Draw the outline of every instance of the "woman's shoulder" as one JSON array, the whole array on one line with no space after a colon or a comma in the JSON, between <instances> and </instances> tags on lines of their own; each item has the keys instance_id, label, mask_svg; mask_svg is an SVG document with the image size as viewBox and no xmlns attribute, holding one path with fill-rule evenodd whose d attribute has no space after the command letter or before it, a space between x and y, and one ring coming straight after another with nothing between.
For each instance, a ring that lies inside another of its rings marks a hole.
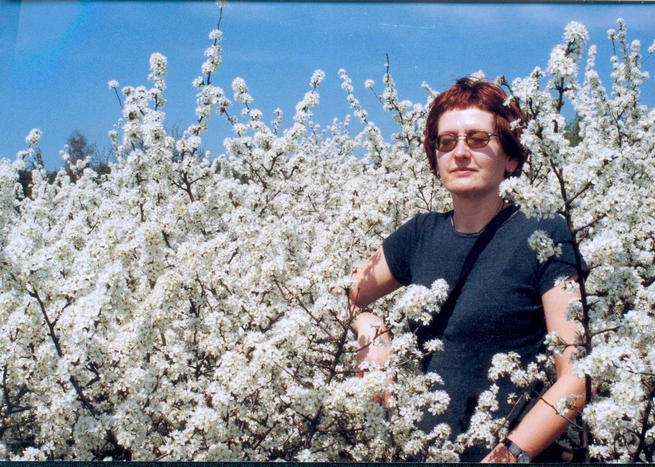
<instances>
[{"instance_id":1,"label":"woman's shoulder","mask_svg":"<svg viewBox=\"0 0 655 467\"><path fill-rule=\"evenodd\" d=\"M426 211L417 213L412 219L416 219L416 222L442 222L448 220L452 214L452 210L444 212L432 211Z\"/></svg>"},{"instance_id":2,"label":"woman's shoulder","mask_svg":"<svg viewBox=\"0 0 655 467\"><path fill-rule=\"evenodd\" d=\"M558 237L553 240L564 239L571 236L570 234L567 223L564 217L558 213L551 216L532 216L528 217L525 213L519 210L513 217L514 221L513 223L514 227L519 229L529 235L530 234L537 230L545 231L549 236Z\"/></svg>"},{"instance_id":3,"label":"woman's shoulder","mask_svg":"<svg viewBox=\"0 0 655 467\"><path fill-rule=\"evenodd\" d=\"M445 226L451 212L444 213L431 211L417 213L401 224L390 236L391 238L404 239L403 241L417 241L421 238L428 232L436 232L439 227Z\"/></svg>"},{"instance_id":4,"label":"woman's shoulder","mask_svg":"<svg viewBox=\"0 0 655 467\"><path fill-rule=\"evenodd\" d=\"M546 230L554 228L557 229L567 226L566 221L562 215L556 213L556 214L549 216L527 216L522 210L518 210L514 216L511 216L516 219L518 225L519 225L536 229L542 229Z\"/></svg>"},{"instance_id":5,"label":"woman's shoulder","mask_svg":"<svg viewBox=\"0 0 655 467\"><path fill-rule=\"evenodd\" d=\"M413 224L417 230L422 230L429 229L431 230L440 225L445 225L449 220L452 214L452 211L443 212L431 211L424 211L416 214L406 222Z\"/></svg>"}]
</instances>

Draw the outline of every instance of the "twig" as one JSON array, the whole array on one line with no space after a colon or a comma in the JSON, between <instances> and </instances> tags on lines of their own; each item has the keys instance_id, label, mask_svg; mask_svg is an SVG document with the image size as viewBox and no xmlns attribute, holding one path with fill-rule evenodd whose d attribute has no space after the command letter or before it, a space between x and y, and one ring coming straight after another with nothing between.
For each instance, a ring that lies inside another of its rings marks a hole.
<instances>
[{"instance_id":1,"label":"twig","mask_svg":"<svg viewBox=\"0 0 655 467\"><path fill-rule=\"evenodd\" d=\"M59 340L55 332L54 325L49 318L44 304L36 288L33 284L30 284L32 288L32 292L28 291L29 295L36 299L39 305L44 319L48 328L50 337L55 347L58 357L62 358L63 354ZM69 381L73 386L80 400L85 408L96 418L97 413L85 395L82 389L74 376L70 374Z\"/></svg>"},{"instance_id":2,"label":"twig","mask_svg":"<svg viewBox=\"0 0 655 467\"><path fill-rule=\"evenodd\" d=\"M300 299L298 295L291 292L285 287L287 293L291 295L291 296L310 317L315 321L322 331L326 333L333 341L336 340L330 332L324 325L305 305ZM273 279L274 284L276 285L282 296L288 303L291 300L287 297L282 289L282 286L277 279Z\"/></svg>"}]
</instances>

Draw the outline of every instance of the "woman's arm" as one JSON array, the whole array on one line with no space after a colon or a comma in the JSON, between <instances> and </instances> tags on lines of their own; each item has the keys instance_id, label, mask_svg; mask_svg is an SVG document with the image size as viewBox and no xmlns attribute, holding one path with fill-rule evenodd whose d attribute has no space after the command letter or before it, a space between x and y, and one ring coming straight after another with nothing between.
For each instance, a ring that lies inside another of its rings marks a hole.
<instances>
[{"instance_id":1,"label":"woman's arm","mask_svg":"<svg viewBox=\"0 0 655 467\"><path fill-rule=\"evenodd\" d=\"M402 285L394 279L385 258L381 247L359 268L354 271L353 276L357 283L349 292L350 305L358 309L366 306L377 299L395 290ZM357 336L357 340L360 347L357 357L358 366L365 360L372 361L382 365L387 362L391 339L382 319L373 313L363 312L358 315L353 324L353 328ZM376 395L376 400L381 398ZM373 342L377 336L377 341Z\"/></svg>"},{"instance_id":2,"label":"woman's arm","mask_svg":"<svg viewBox=\"0 0 655 467\"><path fill-rule=\"evenodd\" d=\"M349 294L350 302L355 306L361 308L366 306L382 296L392 292L402 285L394 279L384 255L383 249L379 248L364 264L353 272L353 277L357 284L350 290Z\"/></svg>"},{"instance_id":3,"label":"woman's arm","mask_svg":"<svg viewBox=\"0 0 655 467\"><path fill-rule=\"evenodd\" d=\"M576 347L571 345L560 355L554 354L557 377L555 384L543 395L543 400L539 400L507 438L529 454L532 459L540 453L557 439L562 432L567 429L570 420L575 419L577 414L574 410L570 409L562 416L556 412L560 399L568 397L574 394L579 396L576 403L577 409L581 410L584 405L585 385L585 380L574 375L571 357L576 351ZM569 345L578 342L576 332L580 326L577 321L567 320L568 306L571 300L579 299L579 295L568 292L563 285L554 287L542 295L542 300L545 316L546 325L548 332L556 331ZM481 462L517 462L514 457L501 442Z\"/></svg>"}]
</instances>

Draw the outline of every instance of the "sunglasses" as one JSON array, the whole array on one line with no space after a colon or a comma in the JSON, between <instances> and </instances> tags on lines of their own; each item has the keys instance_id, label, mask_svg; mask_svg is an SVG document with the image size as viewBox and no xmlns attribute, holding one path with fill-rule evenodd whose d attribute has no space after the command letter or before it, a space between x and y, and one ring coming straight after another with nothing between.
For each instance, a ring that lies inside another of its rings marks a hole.
<instances>
[{"instance_id":1,"label":"sunglasses","mask_svg":"<svg viewBox=\"0 0 655 467\"><path fill-rule=\"evenodd\" d=\"M458 135L454 133L446 133L433 139L433 145L439 152L447 152L453 150L456 146L460 138L463 138L470 149L481 149L487 146L492 136L498 136L498 134L494 134L481 130L472 130L463 135Z\"/></svg>"}]
</instances>

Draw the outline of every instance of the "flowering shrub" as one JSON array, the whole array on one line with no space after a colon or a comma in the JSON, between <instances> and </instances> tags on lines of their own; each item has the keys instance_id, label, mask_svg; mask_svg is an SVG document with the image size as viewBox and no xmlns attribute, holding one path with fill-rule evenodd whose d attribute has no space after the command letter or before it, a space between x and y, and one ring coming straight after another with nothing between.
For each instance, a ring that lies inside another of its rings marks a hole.
<instances>
[{"instance_id":1,"label":"flowering shrub","mask_svg":"<svg viewBox=\"0 0 655 467\"><path fill-rule=\"evenodd\" d=\"M446 284L438 280L430 290L412 287L374 303L373 311L384 317L393 335L392 356L385 368L372 365L361 379L353 373L358 346L349 327L355 316L342 295L330 291L351 285L350 272L403 222L419 211L449 209L449 197L429 171L421 145L427 104L435 94L426 84L426 104L400 100L388 68L379 100L399 126L387 142L362 108L346 71L338 71L353 115L323 129L311 120L324 72L316 71L287 128L280 109L270 124L265 122L242 78L233 80L231 94L211 82L221 62L221 30L212 31L201 76L192 81L197 90L196 121L176 141L164 128L166 57L151 55L150 87L123 87L121 100L116 80L108 83L122 107L121 132L110 132L116 158L109 174L98 175L82 160L59 172L51 184L39 163L31 172L31 192L23 193L18 176L38 154L40 130L32 130L15 162L0 161L0 371L2 379L0 453L10 460L47 459L385 461L422 457L434 461L453 461L467 442L494 443L502 424L492 382L482 396L469 434L450 442L448 426L440 425L427 435L416 428L424 409L439 413L448 406L448 394L427 389L441 377L420 372L420 354L407 323L445 298ZM529 116L523 143L532 151L523 176L505 181L501 190L529 214L563 214L575 236L575 249L592 271L581 285L582 300L570 309L584 324L583 357L577 363L578 373L589 375L598 391L582 415L591 456L603 460L653 460L655 383L653 249L655 195L651 182L655 168L650 156L655 148L655 113L639 103L639 87L648 74L642 71L639 42L628 43L623 23L609 37L620 49L613 61L612 90L607 93L594 69L595 48L591 45L581 82L577 77L587 35L583 25L567 25L563 44L554 48L549 65L513 82L510 88ZM200 152L201 138L214 111L232 127L233 136L225 140L226 154L211 161ZM528 379L544 376L536 366L520 370L510 355L494 357L493 379L514 371ZM580 119L579 142L575 147L565 135L564 102L570 102ZM541 234L530 241L542 258L557 254L558 246ZM374 402L373 393L393 390L388 409ZM550 348L567 345L548 335ZM427 349L438 352L442 343L433 339Z\"/></svg>"}]
</instances>

